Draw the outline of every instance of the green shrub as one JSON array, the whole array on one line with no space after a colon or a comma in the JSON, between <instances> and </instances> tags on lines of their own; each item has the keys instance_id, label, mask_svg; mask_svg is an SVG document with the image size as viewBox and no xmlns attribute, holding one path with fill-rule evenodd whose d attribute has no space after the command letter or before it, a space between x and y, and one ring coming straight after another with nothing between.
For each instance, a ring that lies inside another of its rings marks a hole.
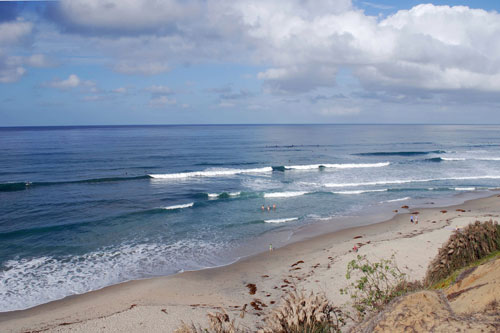
<instances>
[{"instance_id":1,"label":"green shrub","mask_svg":"<svg viewBox=\"0 0 500 333\"><path fill-rule=\"evenodd\" d=\"M395 263L394 254L390 260L383 259L379 262L371 262L364 256L358 255L356 259L348 263L346 277L349 280L354 273L361 274L359 278L347 287L340 290L341 294L346 294L350 295L353 302L353 306L357 313L358 318L362 320L367 313L380 310L386 304L396 297L406 293L411 290L419 289L422 285L417 282L409 283L406 278L406 274L402 273Z\"/></svg>"}]
</instances>

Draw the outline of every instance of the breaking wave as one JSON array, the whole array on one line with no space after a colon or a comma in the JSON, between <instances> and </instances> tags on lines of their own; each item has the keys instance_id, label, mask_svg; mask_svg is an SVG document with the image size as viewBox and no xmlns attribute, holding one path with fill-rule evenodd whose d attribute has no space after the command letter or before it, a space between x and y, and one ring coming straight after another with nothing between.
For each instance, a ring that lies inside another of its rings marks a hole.
<instances>
[{"instance_id":1,"label":"breaking wave","mask_svg":"<svg viewBox=\"0 0 500 333\"><path fill-rule=\"evenodd\" d=\"M392 180L388 180L371 182L357 183L327 183L323 186L330 187L347 187L370 186L380 185L397 184L403 184L410 183L427 182L449 180L468 180L491 179L500 179L500 176L493 175L491 176L475 176L453 177L436 178L426 179L414 179Z\"/></svg>"},{"instance_id":2,"label":"breaking wave","mask_svg":"<svg viewBox=\"0 0 500 333\"><path fill-rule=\"evenodd\" d=\"M173 210L187 208L193 207L194 203L195 202L191 202L191 203L175 205L164 207L164 209L169 210Z\"/></svg>"},{"instance_id":3,"label":"breaking wave","mask_svg":"<svg viewBox=\"0 0 500 333\"><path fill-rule=\"evenodd\" d=\"M387 189L377 189L375 190L361 190L343 191L332 191L332 193L337 194L358 194L374 192L386 192L389 190Z\"/></svg>"},{"instance_id":4,"label":"breaking wave","mask_svg":"<svg viewBox=\"0 0 500 333\"><path fill-rule=\"evenodd\" d=\"M294 217L292 218L274 219L266 220L263 222L270 223L283 223L295 221L299 219L298 217Z\"/></svg>"},{"instance_id":5,"label":"breaking wave","mask_svg":"<svg viewBox=\"0 0 500 333\"><path fill-rule=\"evenodd\" d=\"M356 153L352 155L363 156L415 156L433 154L439 154L446 153L446 151L438 150L435 150L431 151L404 151L392 152L384 151L380 152L376 152Z\"/></svg>"},{"instance_id":6,"label":"breaking wave","mask_svg":"<svg viewBox=\"0 0 500 333\"><path fill-rule=\"evenodd\" d=\"M298 170L316 170L326 168L346 169L361 168L375 168L389 166L391 162L382 162L378 163L355 163L333 164L319 164L301 165L279 166L271 167L275 171Z\"/></svg>"},{"instance_id":7,"label":"breaking wave","mask_svg":"<svg viewBox=\"0 0 500 333\"><path fill-rule=\"evenodd\" d=\"M163 174L152 174L148 176L154 179L181 179L195 177L210 177L231 176L240 174L253 173L267 173L273 171L272 167L262 167L264 168L242 169L212 169L201 171L185 172L181 173Z\"/></svg>"}]
</instances>

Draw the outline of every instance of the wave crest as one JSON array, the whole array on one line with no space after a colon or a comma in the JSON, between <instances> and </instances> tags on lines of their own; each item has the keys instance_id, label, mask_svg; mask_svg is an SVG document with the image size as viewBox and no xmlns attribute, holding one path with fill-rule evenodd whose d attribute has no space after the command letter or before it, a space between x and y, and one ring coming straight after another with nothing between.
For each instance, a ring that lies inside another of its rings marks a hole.
<instances>
[{"instance_id":1,"label":"wave crest","mask_svg":"<svg viewBox=\"0 0 500 333\"><path fill-rule=\"evenodd\" d=\"M195 177L210 177L227 176L231 176L239 174L252 173L267 173L273 171L272 167L262 167L264 168L242 169L219 169L199 171L188 172L167 174L154 174L148 175L154 179L179 179Z\"/></svg>"},{"instance_id":2,"label":"wave crest","mask_svg":"<svg viewBox=\"0 0 500 333\"><path fill-rule=\"evenodd\" d=\"M193 207L194 203L195 202L191 202L191 203L175 205L164 207L164 209L169 210L173 210L187 208Z\"/></svg>"},{"instance_id":3,"label":"wave crest","mask_svg":"<svg viewBox=\"0 0 500 333\"><path fill-rule=\"evenodd\" d=\"M292 218L274 219L266 220L263 222L270 223L283 223L295 221L299 219L298 217L294 217Z\"/></svg>"},{"instance_id":4,"label":"wave crest","mask_svg":"<svg viewBox=\"0 0 500 333\"><path fill-rule=\"evenodd\" d=\"M387 189L377 189L375 190L362 190L344 191L332 191L332 193L337 194L358 194L374 192L386 192L389 190Z\"/></svg>"}]
</instances>

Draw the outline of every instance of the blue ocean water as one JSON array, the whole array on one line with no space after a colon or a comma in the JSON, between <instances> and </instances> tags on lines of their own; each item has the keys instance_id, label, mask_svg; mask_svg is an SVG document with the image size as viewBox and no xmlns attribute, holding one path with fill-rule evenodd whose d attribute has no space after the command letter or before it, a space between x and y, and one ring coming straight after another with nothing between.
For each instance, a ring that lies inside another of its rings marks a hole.
<instances>
[{"instance_id":1,"label":"blue ocean water","mask_svg":"<svg viewBox=\"0 0 500 333\"><path fill-rule=\"evenodd\" d=\"M124 281L226 264L236 260L261 240L275 239L278 244L299 227L315 223L335 223L330 217L352 216L366 208L391 203L399 205L456 196L456 193L485 191L500 187L500 126L430 125L327 125L227 126L146 126L98 127L0 128L0 312L21 309ZM266 211L275 203L277 210Z\"/></svg>"}]
</instances>

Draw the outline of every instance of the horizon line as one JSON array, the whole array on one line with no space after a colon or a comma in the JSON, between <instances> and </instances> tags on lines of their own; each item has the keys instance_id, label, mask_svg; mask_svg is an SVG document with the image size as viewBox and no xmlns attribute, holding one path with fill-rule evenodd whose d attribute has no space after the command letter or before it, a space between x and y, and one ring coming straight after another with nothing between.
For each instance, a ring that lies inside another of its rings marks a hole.
<instances>
[{"instance_id":1,"label":"horizon line","mask_svg":"<svg viewBox=\"0 0 500 333\"><path fill-rule=\"evenodd\" d=\"M65 128L73 127L152 127L175 126L298 126L303 125L307 126L328 125L396 125L415 125L420 126L424 125L443 126L495 126L500 125L500 123L487 124L485 123L476 123L472 124L468 123L201 123L197 124L191 123L176 123L174 124L97 124L89 125L91 124L79 125L24 125L0 126L0 129L27 128L48 128L67 127Z\"/></svg>"}]
</instances>

